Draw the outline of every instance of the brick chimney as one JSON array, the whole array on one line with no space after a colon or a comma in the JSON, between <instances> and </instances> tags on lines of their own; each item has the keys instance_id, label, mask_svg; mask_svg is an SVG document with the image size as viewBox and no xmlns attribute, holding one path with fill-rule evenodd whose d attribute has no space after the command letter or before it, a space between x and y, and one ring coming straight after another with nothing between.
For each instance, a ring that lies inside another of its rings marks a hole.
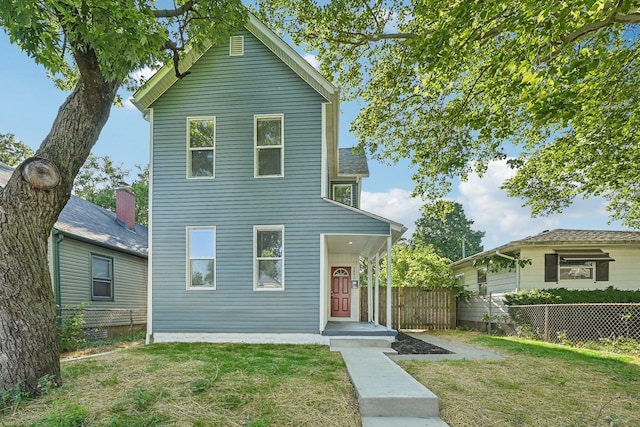
<instances>
[{"instance_id":1,"label":"brick chimney","mask_svg":"<svg viewBox=\"0 0 640 427\"><path fill-rule=\"evenodd\" d=\"M122 223L127 227L133 229L135 228L135 195L127 184L123 183L121 187L116 190L116 219Z\"/></svg>"}]
</instances>

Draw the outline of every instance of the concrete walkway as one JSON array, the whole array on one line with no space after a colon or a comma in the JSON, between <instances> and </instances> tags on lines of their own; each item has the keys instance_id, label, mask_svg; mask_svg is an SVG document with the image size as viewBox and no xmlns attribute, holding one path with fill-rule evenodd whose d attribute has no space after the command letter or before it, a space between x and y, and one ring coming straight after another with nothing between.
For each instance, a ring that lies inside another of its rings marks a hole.
<instances>
[{"instance_id":1,"label":"concrete walkway","mask_svg":"<svg viewBox=\"0 0 640 427\"><path fill-rule=\"evenodd\" d=\"M331 351L340 351L355 389L361 415L363 427L449 427L446 423L440 419L438 397L398 366L392 359L434 360L434 361L447 359L484 360L499 358L502 356L472 347L444 340L425 334L410 334L413 336L456 353L444 355L398 355L391 349L389 340L366 340L331 338Z\"/></svg>"}]
</instances>

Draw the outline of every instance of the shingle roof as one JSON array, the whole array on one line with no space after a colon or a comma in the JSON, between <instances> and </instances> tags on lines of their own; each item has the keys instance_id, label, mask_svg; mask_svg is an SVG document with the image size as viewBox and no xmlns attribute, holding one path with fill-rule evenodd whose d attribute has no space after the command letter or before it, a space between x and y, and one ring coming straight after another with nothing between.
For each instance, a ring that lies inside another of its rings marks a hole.
<instances>
[{"instance_id":1,"label":"shingle roof","mask_svg":"<svg viewBox=\"0 0 640 427\"><path fill-rule=\"evenodd\" d=\"M536 235L527 237L507 243L501 246L475 254L461 260L452 263L452 265L458 265L471 260L484 257L493 254L497 251L505 251L515 250L524 246L547 245L561 245L574 244L587 245L610 244L640 244L640 231L595 230L554 229L549 231L544 231Z\"/></svg>"},{"instance_id":2,"label":"shingle roof","mask_svg":"<svg viewBox=\"0 0 640 427\"><path fill-rule=\"evenodd\" d=\"M524 238L519 241L521 243L569 243L573 242L588 243L601 243L605 242L612 243L640 243L640 232L630 231L594 230L581 230L559 229L549 231L545 231L537 235Z\"/></svg>"},{"instance_id":3,"label":"shingle roof","mask_svg":"<svg viewBox=\"0 0 640 427\"><path fill-rule=\"evenodd\" d=\"M339 148L339 175L350 175L369 176L369 172L366 155L363 153L355 153L352 148Z\"/></svg>"},{"instance_id":4,"label":"shingle roof","mask_svg":"<svg viewBox=\"0 0 640 427\"><path fill-rule=\"evenodd\" d=\"M72 196L62 211L54 227L66 235L93 242L100 245L146 257L148 256L148 232L146 227L136 224L135 230L131 230L117 222L115 213L75 196ZM0 162L0 186L6 185L14 169Z\"/></svg>"}]
</instances>

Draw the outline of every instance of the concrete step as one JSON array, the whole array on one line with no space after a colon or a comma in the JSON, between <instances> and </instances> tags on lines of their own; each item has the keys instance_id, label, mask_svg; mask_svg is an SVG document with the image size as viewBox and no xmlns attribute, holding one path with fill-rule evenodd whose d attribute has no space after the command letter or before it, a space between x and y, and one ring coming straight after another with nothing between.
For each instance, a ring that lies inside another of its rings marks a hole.
<instances>
[{"instance_id":1,"label":"concrete step","mask_svg":"<svg viewBox=\"0 0 640 427\"><path fill-rule=\"evenodd\" d=\"M362 417L362 427L449 427L449 425L439 418L394 417Z\"/></svg>"},{"instance_id":2,"label":"concrete step","mask_svg":"<svg viewBox=\"0 0 640 427\"><path fill-rule=\"evenodd\" d=\"M372 348L391 349L391 343L396 339L392 337L390 339L379 337L330 337L330 347L331 351L341 351L336 349L349 348Z\"/></svg>"},{"instance_id":3,"label":"concrete step","mask_svg":"<svg viewBox=\"0 0 640 427\"><path fill-rule=\"evenodd\" d=\"M353 348L340 350L355 389L362 417L396 417L439 418L439 402L437 396L407 373L386 356L383 351L372 348Z\"/></svg>"}]
</instances>

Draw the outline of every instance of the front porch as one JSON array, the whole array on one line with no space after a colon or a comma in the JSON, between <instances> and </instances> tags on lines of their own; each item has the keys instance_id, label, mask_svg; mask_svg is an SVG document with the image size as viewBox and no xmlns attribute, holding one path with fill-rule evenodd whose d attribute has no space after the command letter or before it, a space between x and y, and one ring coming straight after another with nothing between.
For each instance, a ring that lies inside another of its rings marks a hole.
<instances>
[{"instance_id":1,"label":"front porch","mask_svg":"<svg viewBox=\"0 0 640 427\"><path fill-rule=\"evenodd\" d=\"M355 337L394 337L397 335L397 331L372 322L336 322L328 321L321 335L328 336Z\"/></svg>"}]
</instances>

